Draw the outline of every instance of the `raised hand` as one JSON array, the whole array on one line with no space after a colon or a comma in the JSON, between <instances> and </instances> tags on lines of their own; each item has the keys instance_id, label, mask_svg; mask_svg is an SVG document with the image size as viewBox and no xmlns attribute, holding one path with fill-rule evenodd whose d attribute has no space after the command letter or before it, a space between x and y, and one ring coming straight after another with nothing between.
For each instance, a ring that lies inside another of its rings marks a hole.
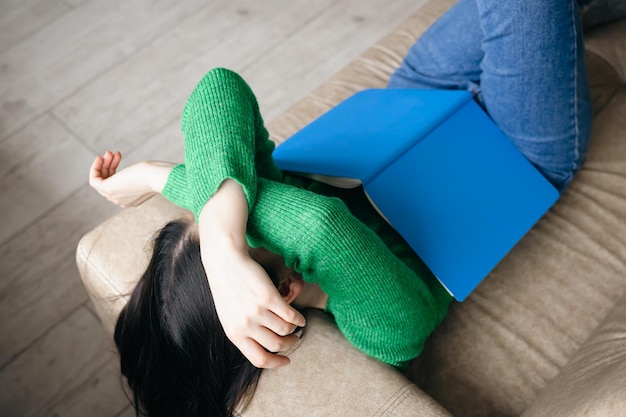
<instances>
[{"instance_id":1,"label":"raised hand","mask_svg":"<svg viewBox=\"0 0 626 417\"><path fill-rule=\"evenodd\" d=\"M161 192L174 165L173 163L156 161L145 161L130 166L118 172L118 168L122 159L121 153L108 151L102 156L96 157L90 169L89 178L89 185L108 200L122 207L133 207L140 204L155 194Z\"/></svg>"}]
</instances>

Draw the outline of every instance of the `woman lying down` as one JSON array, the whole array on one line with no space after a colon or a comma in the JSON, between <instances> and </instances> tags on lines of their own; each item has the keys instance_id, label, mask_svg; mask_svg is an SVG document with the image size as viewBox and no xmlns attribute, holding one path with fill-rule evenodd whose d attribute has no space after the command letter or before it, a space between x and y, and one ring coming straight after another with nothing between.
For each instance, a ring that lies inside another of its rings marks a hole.
<instances>
[{"instance_id":1,"label":"woman lying down","mask_svg":"<svg viewBox=\"0 0 626 417\"><path fill-rule=\"evenodd\" d=\"M184 138L184 164L145 161L116 172L122 155L109 152L95 160L90 171L90 185L106 198L122 207L137 205L157 192L194 214L169 223L156 235L151 261L119 317L115 330L115 341L120 354L121 370L132 390L137 414L152 416L230 416L251 397L262 369L287 365L290 359L275 352L285 351L298 342L293 330L306 324L297 309L318 308L333 316L343 335L361 352L400 369L421 353L425 341L444 316L452 299L397 233L373 209L361 189L339 189L304 178L282 173L272 160L273 145L263 124L253 92L240 76L226 69L214 69L203 77L188 100L181 119Z\"/></svg>"}]
</instances>

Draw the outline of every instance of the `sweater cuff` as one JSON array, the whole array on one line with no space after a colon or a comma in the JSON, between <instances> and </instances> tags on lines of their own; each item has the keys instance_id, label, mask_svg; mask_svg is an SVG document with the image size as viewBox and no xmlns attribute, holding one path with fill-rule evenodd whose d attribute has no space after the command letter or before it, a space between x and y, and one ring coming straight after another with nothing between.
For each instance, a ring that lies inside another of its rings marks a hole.
<instances>
[{"instance_id":1,"label":"sweater cuff","mask_svg":"<svg viewBox=\"0 0 626 417\"><path fill-rule=\"evenodd\" d=\"M173 168L169 175L166 183L162 191L162 195L170 201L178 206L188 210L192 210L192 204L188 190L188 182L186 174L186 168L184 164L179 164Z\"/></svg>"}]
</instances>

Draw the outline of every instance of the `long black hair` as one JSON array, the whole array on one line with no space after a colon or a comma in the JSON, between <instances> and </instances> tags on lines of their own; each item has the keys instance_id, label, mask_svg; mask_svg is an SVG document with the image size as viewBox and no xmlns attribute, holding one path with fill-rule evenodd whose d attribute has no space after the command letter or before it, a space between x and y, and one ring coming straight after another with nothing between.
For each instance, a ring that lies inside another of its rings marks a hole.
<instances>
[{"instance_id":1,"label":"long black hair","mask_svg":"<svg viewBox=\"0 0 626 417\"><path fill-rule=\"evenodd\" d=\"M154 241L154 250L148 267L119 316L115 329L114 339L120 355L121 371L133 393L133 400L137 415L156 417L232 416L237 406L242 406L255 390L261 370L253 366L227 338L219 321L201 260L198 234L191 221L177 220L169 223L159 232Z\"/></svg>"}]
</instances>

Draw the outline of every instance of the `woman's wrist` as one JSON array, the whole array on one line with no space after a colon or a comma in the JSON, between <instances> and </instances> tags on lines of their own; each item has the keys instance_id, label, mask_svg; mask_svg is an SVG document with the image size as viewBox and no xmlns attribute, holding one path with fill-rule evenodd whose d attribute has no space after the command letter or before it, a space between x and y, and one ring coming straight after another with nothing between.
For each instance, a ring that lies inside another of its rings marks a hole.
<instances>
[{"instance_id":1,"label":"woman's wrist","mask_svg":"<svg viewBox=\"0 0 626 417\"><path fill-rule=\"evenodd\" d=\"M214 257L216 253L234 252L247 253L246 227L248 218L248 212L247 201L241 185L230 179L226 179L217 191L205 205L199 215L198 219L201 247L204 254Z\"/></svg>"},{"instance_id":2,"label":"woman's wrist","mask_svg":"<svg viewBox=\"0 0 626 417\"><path fill-rule=\"evenodd\" d=\"M149 189L150 189L155 193L161 194L167 182L169 175L176 164L170 162L160 161L145 161L141 163L142 167L142 171L144 174L144 180Z\"/></svg>"}]
</instances>

